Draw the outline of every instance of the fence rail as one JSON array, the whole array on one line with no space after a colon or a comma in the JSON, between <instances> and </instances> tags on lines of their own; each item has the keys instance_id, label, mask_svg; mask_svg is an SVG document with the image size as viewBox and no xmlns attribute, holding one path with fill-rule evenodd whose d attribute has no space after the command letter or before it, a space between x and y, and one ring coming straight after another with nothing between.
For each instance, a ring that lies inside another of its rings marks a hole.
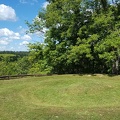
<instances>
[{"instance_id":1,"label":"fence rail","mask_svg":"<svg viewBox=\"0 0 120 120\"><path fill-rule=\"evenodd\" d=\"M47 76L49 75L37 74L24 74L20 75L10 75L0 76L0 80L7 80L19 78L27 77L31 76L32 77L38 77L43 76Z\"/></svg>"}]
</instances>

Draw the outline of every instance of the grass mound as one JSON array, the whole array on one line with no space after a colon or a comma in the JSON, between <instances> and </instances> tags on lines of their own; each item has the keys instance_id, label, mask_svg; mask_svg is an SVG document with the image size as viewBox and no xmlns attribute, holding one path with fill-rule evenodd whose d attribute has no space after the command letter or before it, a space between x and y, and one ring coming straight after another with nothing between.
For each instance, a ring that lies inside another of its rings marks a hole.
<instances>
[{"instance_id":1,"label":"grass mound","mask_svg":"<svg viewBox=\"0 0 120 120\"><path fill-rule=\"evenodd\" d=\"M111 77L100 75L93 76L87 75L80 76L78 75L53 75L55 76L38 77L40 78L34 77L29 78L31 77L21 79L13 80L0 81L0 119L3 120L120 120L120 76Z\"/></svg>"}]
</instances>

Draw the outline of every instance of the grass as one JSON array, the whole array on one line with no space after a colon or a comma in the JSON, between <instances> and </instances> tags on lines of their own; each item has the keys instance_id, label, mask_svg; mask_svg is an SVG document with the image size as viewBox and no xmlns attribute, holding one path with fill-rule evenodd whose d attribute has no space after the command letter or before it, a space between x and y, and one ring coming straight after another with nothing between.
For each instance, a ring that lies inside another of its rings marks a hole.
<instances>
[{"instance_id":1,"label":"grass","mask_svg":"<svg viewBox=\"0 0 120 120\"><path fill-rule=\"evenodd\" d=\"M33 77L29 77L20 79L8 80L1 80L0 83L0 120L120 120L120 76L108 77L110 76L102 75L98 75L94 76L86 75L81 76L79 75L53 75L55 76Z\"/></svg>"},{"instance_id":2,"label":"grass","mask_svg":"<svg viewBox=\"0 0 120 120\"><path fill-rule=\"evenodd\" d=\"M1 54L0 52L0 56L6 57L11 56L15 56L15 54Z\"/></svg>"}]
</instances>

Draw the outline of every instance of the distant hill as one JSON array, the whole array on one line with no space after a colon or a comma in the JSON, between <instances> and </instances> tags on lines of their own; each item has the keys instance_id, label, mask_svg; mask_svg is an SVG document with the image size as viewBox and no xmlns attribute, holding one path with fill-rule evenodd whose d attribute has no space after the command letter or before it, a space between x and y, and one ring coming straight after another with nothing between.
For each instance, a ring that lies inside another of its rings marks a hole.
<instances>
[{"instance_id":1,"label":"distant hill","mask_svg":"<svg viewBox=\"0 0 120 120\"><path fill-rule=\"evenodd\" d=\"M29 52L27 51L0 51L0 56L13 56L17 55L22 57L23 56L27 56Z\"/></svg>"},{"instance_id":2,"label":"distant hill","mask_svg":"<svg viewBox=\"0 0 120 120\"><path fill-rule=\"evenodd\" d=\"M23 58L23 57L28 55L29 52L23 51L0 51L0 61L4 61L13 62L18 60L19 58Z\"/></svg>"}]
</instances>

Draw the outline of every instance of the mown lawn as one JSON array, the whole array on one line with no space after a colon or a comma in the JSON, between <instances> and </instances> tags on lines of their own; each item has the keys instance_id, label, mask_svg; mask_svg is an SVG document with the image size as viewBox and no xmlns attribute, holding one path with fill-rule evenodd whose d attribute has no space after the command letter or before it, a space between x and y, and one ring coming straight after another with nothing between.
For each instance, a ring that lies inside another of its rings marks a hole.
<instances>
[{"instance_id":1,"label":"mown lawn","mask_svg":"<svg viewBox=\"0 0 120 120\"><path fill-rule=\"evenodd\" d=\"M110 76L102 75L97 75L93 76L89 75L53 75L55 76L33 77L29 77L20 79L8 80L1 80L0 83L0 120L120 120L120 76L108 77Z\"/></svg>"}]
</instances>

